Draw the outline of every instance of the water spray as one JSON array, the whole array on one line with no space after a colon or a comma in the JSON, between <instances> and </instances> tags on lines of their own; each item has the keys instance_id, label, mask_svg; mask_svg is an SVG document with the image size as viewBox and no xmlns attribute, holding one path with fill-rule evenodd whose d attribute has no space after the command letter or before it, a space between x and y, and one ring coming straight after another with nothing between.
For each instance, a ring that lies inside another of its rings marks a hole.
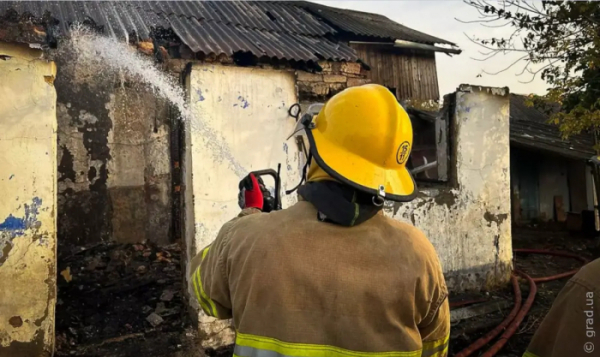
<instances>
[{"instance_id":1,"label":"water spray","mask_svg":"<svg viewBox=\"0 0 600 357\"><path fill-rule=\"evenodd\" d=\"M235 158L223 137L200 118L196 116L186 103L186 97L183 88L164 72L157 68L150 59L141 55L127 44L114 38L98 35L80 25L76 25L72 29L67 47L74 49L77 59L77 65L98 68L98 74L107 69L117 72L123 72L151 86L155 94L168 100L179 110L182 120L189 122L190 129L195 132L199 132L206 141L206 145L212 155L214 160L218 162L226 161L238 178L244 177L248 172Z\"/></svg>"}]
</instances>

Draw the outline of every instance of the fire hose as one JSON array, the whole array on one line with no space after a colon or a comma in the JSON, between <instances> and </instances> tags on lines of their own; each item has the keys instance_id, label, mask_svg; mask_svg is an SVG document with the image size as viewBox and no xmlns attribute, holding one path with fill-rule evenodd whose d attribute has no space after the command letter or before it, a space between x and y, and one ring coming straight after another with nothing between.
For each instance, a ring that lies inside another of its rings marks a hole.
<instances>
[{"instance_id":1,"label":"fire hose","mask_svg":"<svg viewBox=\"0 0 600 357\"><path fill-rule=\"evenodd\" d=\"M491 357L496 355L507 342L515 333L532 306L537 292L537 288L536 283L541 283L555 280L575 275L579 269L576 269L563 273L545 277L532 278L524 272L517 270L514 271L511 277L511 281L514 292L515 303L513 308L507 317L497 326L492 330L458 353L453 357L465 357L469 356L487 344L504 331L500 337L481 357ZM544 250L530 249L514 249L514 253L539 254L566 257L577 259L586 264L588 260L575 254L563 252L557 252ZM522 304L522 297L517 276L524 278L529 284L529 293L525 303ZM480 301L474 300L454 304L453 307L462 306Z\"/></svg>"}]
</instances>

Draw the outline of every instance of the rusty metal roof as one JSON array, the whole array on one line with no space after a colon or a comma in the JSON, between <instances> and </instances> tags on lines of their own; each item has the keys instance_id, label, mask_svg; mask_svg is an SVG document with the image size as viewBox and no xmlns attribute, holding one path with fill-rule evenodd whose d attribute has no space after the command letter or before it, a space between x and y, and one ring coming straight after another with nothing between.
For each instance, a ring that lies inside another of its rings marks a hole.
<instances>
[{"instance_id":1,"label":"rusty metal roof","mask_svg":"<svg viewBox=\"0 0 600 357\"><path fill-rule=\"evenodd\" d=\"M511 94L510 101L510 137L511 143L532 149L541 150L554 153L569 158L584 159L586 160L596 154L593 148L594 140L591 134L585 133L571 136L567 139L563 139L558 126L548 123L549 116L540 110L526 105L524 96Z\"/></svg>"},{"instance_id":2,"label":"rusty metal roof","mask_svg":"<svg viewBox=\"0 0 600 357\"><path fill-rule=\"evenodd\" d=\"M335 29L319 20L304 9L282 2L252 2L194 1L0 1L0 16L5 16L11 8L19 14L29 14L41 19L46 11L59 21L61 35L67 34L72 23L92 22L110 36L128 39L133 36L143 40L149 39L152 29L171 29L195 52L231 55L239 51L248 51L259 57L265 56L298 61L337 60L356 61L356 52L345 44L335 42L325 36L335 33Z\"/></svg>"},{"instance_id":3,"label":"rusty metal roof","mask_svg":"<svg viewBox=\"0 0 600 357\"><path fill-rule=\"evenodd\" d=\"M304 8L339 30L357 36L364 36L372 39L401 40L429 44L443 44L457 46L453 43L406 27L382 15L332 7L305 1L293 1L294 5Z\"/></svg>"}]
</instances>

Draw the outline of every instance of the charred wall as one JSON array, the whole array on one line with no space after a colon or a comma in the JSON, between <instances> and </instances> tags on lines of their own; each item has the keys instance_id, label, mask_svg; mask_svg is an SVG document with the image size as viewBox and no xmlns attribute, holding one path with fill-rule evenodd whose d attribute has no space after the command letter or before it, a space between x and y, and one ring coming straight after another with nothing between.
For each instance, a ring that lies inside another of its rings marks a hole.
<instances>
[{"instance_id":1,"label":"charred wall","mask_svg":"<svg viewBox=\"0 0 600 357\"><path fill-rule=\"evenodd\" d=\"M55 84L57 92L58 146L58 230L60 249L91 245L109 240L127 243L146 241L163 244L168 242L171 219L170 190L171 182L169 144L169 107L167 102L155 96L151 89L136 80L123 75L99 72L95 69L76 65L72 53L62 51L56 58L59 74Z\"/></svg>"}]
</instances>

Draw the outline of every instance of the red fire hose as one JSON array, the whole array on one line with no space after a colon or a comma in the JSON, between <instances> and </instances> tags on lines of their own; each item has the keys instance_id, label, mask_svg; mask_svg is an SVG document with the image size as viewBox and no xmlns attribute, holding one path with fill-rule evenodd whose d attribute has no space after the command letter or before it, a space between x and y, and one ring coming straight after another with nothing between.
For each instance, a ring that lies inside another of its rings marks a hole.
<instances>
[{"instance_id":1,"label":"red fire hose","mask_svg":"<svg viewBox=\"0 0 600 357\"><path fill-rule=\"evenodd\" d=\"M534 301L537 290L536 284L530 276L524 273L519 271L514 272L528 280L530 289L528 297L515 318L513 320L497 342L480 357L491 357L496 355L507 342L509 338L513 336L520 324L523 320L526 315L529 311Z\"/></svg>"},{"instance_id":2,"label":"red fire hose","mask_svg":"<svg viewBox=\"0 0 600 357\"><path fill-rule=\"evenodd\" d=\"M581 261L584 265L588 263L588 260L575 254L564 252L560 252L550 251L535 249L514 249L513 252L517 253L538 254L556 256L567 257L576 259ZM546 277L533 278L534 283L546 282L563 278L572 276L576 274L579 268L563 273Z\"/></svg>"},{"instance_id":3,"label":"red fire hose","mask_svg":"<svg viewBox=\"0 0 600 357\"><path fill-rule=\"evenodd\" d=\"M458 353L453 357L466 357L470 355L484 346L494 338L501 333L508 324L510 324L517 314L521 306L522 297L517 277L512 274L511 279L514 291L515 304L512 310L508 316L495 328Z\"/></svg>"},{"instance_id":4,"label":"red fire hose","mask_svg":"<svg viewBox=\"0 0 600 357\"><path fill-rule=\"evenodd\" d=\"M507 317L495 328L458 353L453 357L468 357L488 343L504 330L498 341L489 348L481 357L491 357L496 355L507 342L509 338L513 336L516 331L533 304L537 290L536 282L546 282L572 276L576 274L579 269L575 269L568 272L546 277L533 278L521 271L515 270L511 278L515 296L515 305ZM575 254L563 252L557 252L533 249L515 249L514 253L542 254L547 255L567 257L577 259L587 264L588 260ZM521 292L516 275L521 276L529 282L529 294L524 304L521 306L522 301ZM468 302L455 304L461 306L472 302Z\"/></svg>"}]
</instances>

